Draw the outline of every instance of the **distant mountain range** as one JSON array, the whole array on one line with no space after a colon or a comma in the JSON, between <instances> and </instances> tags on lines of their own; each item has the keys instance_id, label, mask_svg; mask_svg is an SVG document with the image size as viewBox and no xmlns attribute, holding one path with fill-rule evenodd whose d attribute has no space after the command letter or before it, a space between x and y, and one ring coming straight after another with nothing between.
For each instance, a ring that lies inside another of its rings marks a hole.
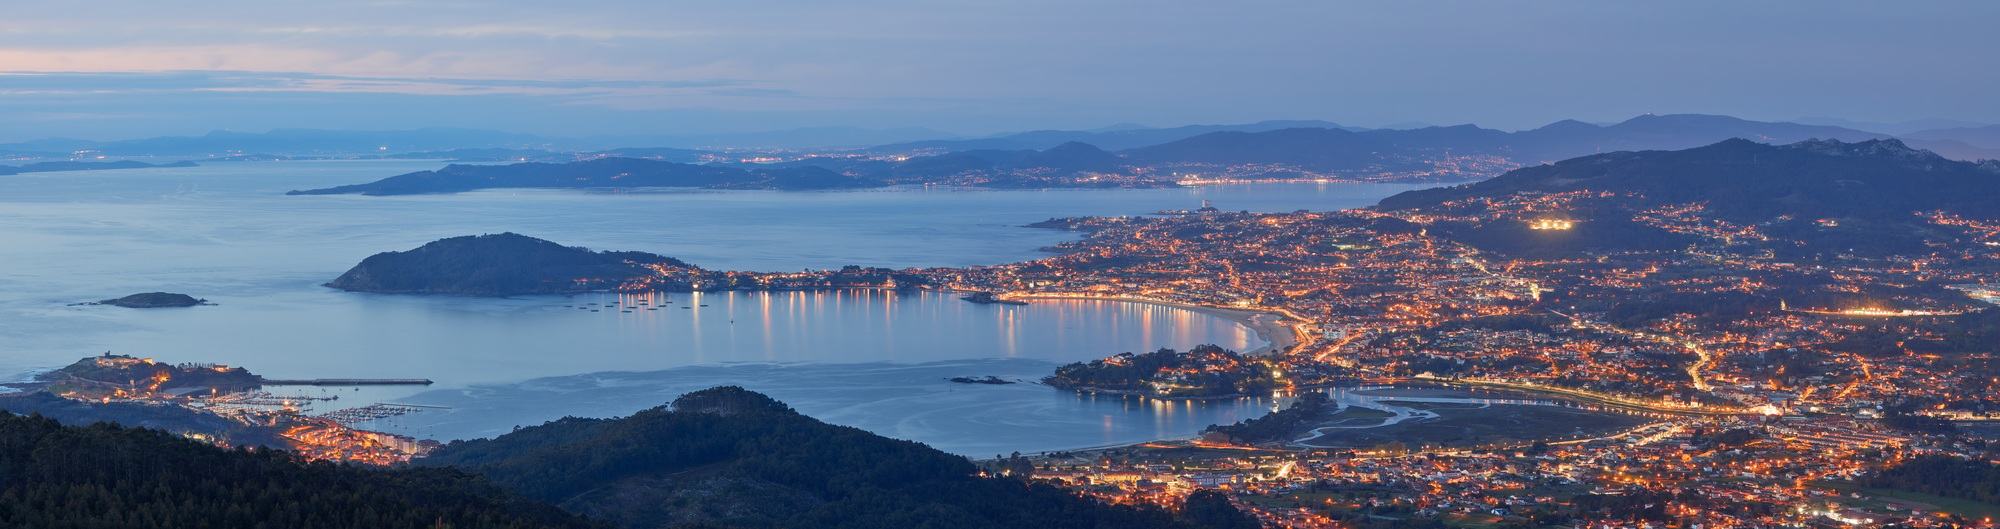
<instances>
[{"instance_id":1,"label":"distant mountain range","mask_svg":"<svg viewBox=\"0 0 2000 529\"><path fill-rule=\"evenodd\" d=\"M608 150L582 155L587 160L567 163L526 163L503 166L454 165L438 170L404 174L369 183L291 193L383 195L454 192L490 188L680 187L793 190L863 188L902 184L968 185L1003 188L1116 187L1160 187L1191 179L1270 179L1333 178L1374 181L1452 181L1497 175L1510 169L1600 153L1687 149L1735 138L1774 145L1816 140L1852 142L1887 140L1890 136L1829 126L1760 122L1708 115L1646 115L1607 126L1569 120L1530 130L1511 133L1469 126L1360 130L1319 127L1208 131L1211 127L1064 133L1037 132L1003 138L884 146L879 151L931 150L925 155L897 156L871 150L869 154L809 157L785 162L673 163L722 157L720 153L670 148ZM410 157L455 156L470 160L559 160L564 156L546 151L496 149L460 150L405 155ZM1163 143L1113 151L1075 139L1040 148L1006 149L987 147L1040 145L1064 137L1116 142L1149 141L1189 133L1197 134ZM1991 141L1987 128L1934 131L1928 137ZM1984 152L1959 140L1908 140L1919 145L1947 145L1947 152ZM1298 122L1264 122L1248 129L1281 127Z\"/></svg>"},{"instance_id":2,"label":"distant mountain range","mask_svg":"<svg viewBox=\"0 0 2000 529\"><path fill-rule=\"evenodd\" d=\"M1604 152L1687 149L1737 137L1761 143L1782 144L1814 139L1850 142L1889 139L1888 135L1836 127L1750 121L1724 116L1694 115L1646 115L1608 126L1569 120L1530 130L1509 133L1467 125L1399 130L1383 129L1356 131L1344 128L1290 128L1258 132L1244 131L1211 132L1169 142L1119 151L1128 165L1220 169L1263 166L1278 174L1286 168L1325 175L1361 177L1388 174L1470 177L1494 174L1509 169ZM1925 132L1924 139L1909 142L1957 159L2000 158L2000 150L1986 150L1976 145L1990 141L1985 128Z\"/></svg>"},{"instance_id":3,"label":"distant mountain range","mask_svg":"<svg viewBox=\"0 0 2000 529\"><path fill-rule=\"evenodd\" d=\"M1468 125L1406 129L1365 129L1324 122L1270 121L1241 126L1198 126L1098 133L1043 131L974 140L948 140L879 146L873 150L888 152L918 149L972 150L987 149L1044 149L1066 142L1082 142L1113 150L1130 150L1139 158L1156 161L1198 161L1212 163L1245 163L1274 160L1298 162L1325 168L1329 160L1373 153L1388 155L1428 152L1501 155L1525 161L1549 161L1607 151L1687 148L1735 137L1764 142L1789 142L1815 138L1854 141L1890 137L1886 135L1836 127L1750 121L1724 116L1694 115L1645 115L1607 127L1569 120L1530 130L1511 133Z\"/></svg>"},{"instance_id":4,"label":"distant mountain range","mask_svg":"<svg viewBox=\"0 0 2000 529\"><path fill-rule=\"evenodd\" d=\"M949 140L880 146L874 152L937 150L948 152L897 169L914 177L952 171L989 170L1045 166L1070 171L1117 173L1136 167L1241 178L1323 176L1389 180L1462 178L1494 175L1509 169L1604 152L1687 149L1738 137L1761 143L1783 144L1815 139L1850 142L1889 139L1889 135L1830 126L1749 121L1725 116L1695 115L1644 115L1608 126L1567 120L1527 131L1506 132L1467 125L1405 129L1359 129L1322 122L1265 122L1248 126L1077 132L1043 131L976 140ZM1937 146L1943 154L1963 159L2000 158L2000 151L1987 151L1962 140L1985 141L1979 130L1930 132L1924 140L1910 140L1920 147ZM1077 157L1098 147L1112 151L1086 161ZM827 167L832 170L852 172L858 168ZM1040 155L1032 149L1051 149Z\"/></svg>"},{"instance_id":5,"label":"distant mountain range","mask_svg":"<svg viewBox=\"0 0 2000 529\"><path fill-rule=\"evenodd\" d=\"M1788 120L1788 122L1811 125L1826 125L1902 136L1921 131L1937 129L1980 127L1989 124L1960 120L1932 118L1891 123L1859 121L1838 118L1818 117L1807 117Z\"/></svg>"},{"instance_id":6,"label":"distant mountain range","mask_svg":"<svg viewBox=\"0 0 2000 529\"><path fill-rule=\"evenodd\" d=\"M1217 132L1122 152L1130 158L1152 165L1175 164L1219 167L1278 164L1316 173L1349 174L1422 171L1447 172L1479 157L1503 169L1605 152L1684 149L1738 137L1764 143L1788 143L1812 139L1858 141L1889 138L1885 135L1834 127L1749 121L1723 116L1691 115L1646 115L1605 127L1577 121L1565 121L1530 130L1510 133L1467 125L1400 130L1378 129L1357 132L1330 128L1287 129L1263 132ZM1459 172L1476 177L1477 170Z\"/></svg>"},{"instance_id":7,"label":"distant mountain range","mask_svg":"<svg viewBox=\"0 0 2000 529\"><path fill-rule=\"evenodd\" d=\"M1605 152L1686 149L1734 138L1781 145L1812 139L1851 142L1899 138L1888 134L1831 125L1749 121L1724 115L1644 115L1607 126L1568 120L1529 130L1508 132L1469 125L1366 129L1322 121L1270 121L1241 125L1196 125L1161 129L1122 125L1086 131L1036 131L968 139L950 139L946 133L921 129L874 130L834 127L752 134L565 139L465 129L424 129L413 131L338 131L283 129L260 134L219 132L197 137L169 137L109 142L55 139L0 145L0 155L15 159L69 159L79 150L93 157L197 157L215 161L293 160L319 157L437 159L468 162L525 161L557 164L608 157L637 158L679 163L702 163L744 171L698 186L786 188L786 179L801 179L805 186L854 187L901 183L948 183L999 187L1146 186L1188 177L1250 179L1331 178L1389 181L1465 179L1497 175L1509 169ZM2000 125L1917 130L1899 136L1906 145L1960 160L2000 159ZM927 138L847 150L825 150L830 146L906 137ZM379 194L450 191L454 189L390 190L389 185L416 180L406 178L359 191ZM725 150L731 146L818 149L822 157L765 150ZM812 168L811 173L767 174L771 170ZM602 144L661 145L656 147L603 148ZM824 172L854 177L857 181L839 182ZM575 187L546 184L485 187ZM1099 175L1124 176L1115 182L1092 177ZM765 162L758 158L785 158L784 162ZM447 168L440 174L469 169Z\"/></svg>"},{"instance_id":8,"label":"distant mountain range","mask_svg":"<svg viewBox=\"0 0 2000 529\"><path fill-rule=\"evenodd\" d=\"M1965 127L1929 130L1912 133L1902 136L1904 139L1931 142L1958 142L1977 148L1992 151L2000 151L2000 125L1990 125L1979 127Z\"/></svg>"},{"instance_id":9,"label":"distant mountain range","mask_svg":"<svg viewBox=\"0 0 2000 529\"><path fill-rule=\"evenodd\" d=\"M1987 218L2000 218L2000 174L2000 160L1975 163L1950 160L1892 139L1851 142L1812 140L1773 146L1736 138L1692 149L1605 153L1515 170L1495 178L1466 185L1410 191L1382 200L1381 207L1395 209L1433 207L1452 201L1533 193L1558 193L1581 190L1639 195L1650 205L1700 202L1723 219L1758 223L1783 215L1815 219L1865 218L1885 220L1910 216L1913 211L1944 210Z\"/></svg>"},{"instance_id":10,"label":"distant mountain range","mask_svg":"<svg viewBox=\"0 0 2000 529\"><path fill-rule=\"evenodd\" d=\"M893 153L932 150L964 151L969 150L1044 150L1066 143L1077 142L1090 144L1104 149L1121 150L1160 144L1216 132L1259 132L1299 128L1325 128L1359 131L1368 129L1343 126L1335 123L1315 120L1275 120L1243 125L1193 125L1169 128L1115 128L1111 130L1081 131L1044 130L1009 134L992 137L972 139L946 139L881 145L868 149L876 152Z\"/></svg>"}]
</instances>

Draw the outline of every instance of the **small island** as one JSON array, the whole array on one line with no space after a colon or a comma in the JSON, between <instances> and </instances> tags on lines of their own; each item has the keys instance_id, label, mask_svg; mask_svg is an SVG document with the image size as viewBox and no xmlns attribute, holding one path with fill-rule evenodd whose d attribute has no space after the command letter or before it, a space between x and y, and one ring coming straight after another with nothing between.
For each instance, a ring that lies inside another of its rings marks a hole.
<instances>
[{"instance_id":1,"label":"small island","mask_svg":"<svg viewBox=\"0 0 2000 529\"><path fill-rule=\"evenodd\" d=\"M983 377L953 377L947 380L956 383L998 385L1006 385L1015 384L1016 382L1002 379L991 375Z\"/></svg>"},{"instance_id":2,"label":"small island","mask_svg":"<svg viewBox=\"0 0 2000 529\"><path fill-rule=\"evenodd\" d=\"M1020 305L1027 305L1028 303L1024 301L1011 299L1001 298L992 292L984 291L970 293L960 298L960 299L974 303L985 304Z\"/></svg>"},{"instance_id":3,"label":"small island","mask_svg":"<svg viewBox=\"0 0 2000 529\"><path fill-rule=\"evenodd\" d=\"M380 253L367 258L325 286L356 292L490 296L561 294L598 290L640 291L661 290L692 290L703 271L680 260L644 252L594 251L512 233L445 238L408 251Z\"/></svg>"},{"instance_id":4,"label":"small island","mask_svg":"<svg viewBox=\"0 0 2000 529\"><path fill-rule=\"evenodd\" d=\"M502 297L520 295L563 295L584 292L693 292L801 290L857 288L915 290L933 286L933 279L913 269L903 270L848 265L837 269L795 274L740 272L708 270L670 257L639 251L595 251L512 233L445 238L410 250L379 253L367 258L324 286L354 292Z\"/></svg>"},{"instance_id":5,"label":"small island","mask_svg":"<svg viewBox=\"0 0 2000 529\"><path fill-rule=\"evenodd\" d=\"M1183 352L1164 348L1154 352L1139 354L1126 353L1086 363L1080 362L1062 366L1042 381L1052 387L1081 392L1138 395L1152 398L1177 399L1215 398L1264 393L1287 384L1283 378L1283 368L1270 359L1247 357L1215 345L1200 345Z\"/></svg>"},{"instance_id":6,"label":"small island","mask_svg":"<svg viewBox=\"0 0 2000 529\"><path fill-rule=\"evenodd\" d=\"M200 299L184 294L160 292L134 294L120 298L104 300L88 304L97 305L108 305L131 308L189 307L210 304L204 299Z\"/></svg>"}]
</instances>

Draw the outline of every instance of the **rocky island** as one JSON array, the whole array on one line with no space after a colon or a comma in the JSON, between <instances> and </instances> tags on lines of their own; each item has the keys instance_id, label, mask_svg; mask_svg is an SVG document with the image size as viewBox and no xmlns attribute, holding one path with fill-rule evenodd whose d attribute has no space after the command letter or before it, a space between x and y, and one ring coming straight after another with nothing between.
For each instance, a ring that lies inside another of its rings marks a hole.
<instances>
[{"instance_id":1,"label":"rocky island","mask_svg":"<svg viewBox=\"0 0 2000 529\"><path fill-rule=\"evenodd\" d=\"M197 298L184 294L161 292L152 292L135 294L119 298L90 303L96 305L109 305L131 308L189 307L207 304L207 300Z\"/></svg>"},{"instance_id":2,"label":"rocky island","mask_svg":"<svg viewBox=\"0 0 2000 529\"><path fill-rule=\"evenodd\" d=\"M1017 382L1001 379L996 376L989 375L984 377L968 377L962 376L949 378L949 382L968 384L1005 385L1015 384Z\"/></svg>"},{"instance_id":3,"label":"rocky island","mask_svg":"<svg viewBox=\"0 0 2000 529\"><path fill-rule=\"evenodd\" d=\"M379 253L366 259L325 286L357 292L498 296L572 293L597 290L692 290L700 269L679 260L645 252L594 251L512 233L445 238L408 251Z\"/></svg>"}]
</instances>

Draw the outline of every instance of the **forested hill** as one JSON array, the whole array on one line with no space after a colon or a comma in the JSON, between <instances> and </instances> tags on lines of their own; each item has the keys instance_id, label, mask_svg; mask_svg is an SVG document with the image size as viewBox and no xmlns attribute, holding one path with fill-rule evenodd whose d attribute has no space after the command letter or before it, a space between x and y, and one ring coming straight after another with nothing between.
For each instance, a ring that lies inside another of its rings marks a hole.
<instances>
[{"instance_id":1,"label":"forested hill","mask_svg":"<svg viewBox=\"0 0 2000 529\"><path fill-rule=\"evenodd\" d=\"M379 253L367 258L326 286L350 291L488 296L561 293L620 287L634 281L650 281L662 278L660 269L695 270L693 266L675 259L645 252L592 251L585 248L565 246L549 241L512 233L445 238L408 251Z\"/></svg>"},{"instance_id":2,"label":"forested hill","mask_svg":"<svg viewBox=\"0 0 2000 529\"><path fill-rule=\"evenodd\" d=\"M1618 152L1574 158L1552 164L1518 169L1485 181L1459 186L1405 192L1382 200L1379 207L1393 210L1435 207L1453 201L1500 198L1526 192L1554 193L1583 190L1642 196L1646 204L1705 203L1707 210L1721 218L1751 222L1766 221L1784 214L1803 219L1853 218L1880 221L1905 221L1916 211L1943 210L1970 217L2000 218L2000 173L2000 162L1971 163L1949 160L1928 151L1909 148L1895 139L1848 143L1831 140L1816 140L1776 146L1735 139L1703 147L1674 151Z\"/></svg>"},{"instance_id":3,"label":"forested hill","mask_svg":"<svg viewBox=\"0 0 2000 529\"><path fill-rule=\"evenodd\" d=\"M266 527L296 529L370 527L588 528L601 526L544 503L528 500L455 470L434 468L387 470L305 461L285 452L222 449L157 430L124 428L106 424L83 427L62 426L52 419L0 413L0 526L46 528L241 528Z\"/></svg>"},{"instance_id":4,"label":"forested hill","mask_svg":"<svg viewBox=\"0 0 2000 529\"><path fill-rule=\"evenodd\" d=\"M731 386L688 393L671 403L620 419L565 418L491 439L453 442L415 464L455 466L483 474L495 483L580 513L636 528L702 523L748 527L827 528L921 527L982 528L1201 528L1160 510L1102 504L1045 484L1031 484L1017 479L981 477L969 460L913 442L885 438L851 427L829 425L800 414L767 396Z\"/></svg>"}]
</instances>

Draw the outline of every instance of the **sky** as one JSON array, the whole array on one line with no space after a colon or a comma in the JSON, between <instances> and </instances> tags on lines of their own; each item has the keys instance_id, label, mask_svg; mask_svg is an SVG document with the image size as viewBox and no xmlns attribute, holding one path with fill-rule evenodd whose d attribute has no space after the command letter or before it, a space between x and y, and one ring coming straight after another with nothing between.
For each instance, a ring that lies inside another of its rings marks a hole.
<instances>
[{"instance_id":1,"label":"sky","mask_svg":"<svg viewBox=\"0 0 2000 529\"><path fill-rule=\"evenodd\" d=\"M1623 2L1619 1L1051 0L734 0L413 1L261 0L10 0L0 26L0 142L63 136L99 140L280 128L393 129L451 126L566 136L740 132L843 125L877 128L922 127L967 135L1035 129L1086 129L1122 123L1164 126L1313 118L1366 127L1413 122L1519 130L1566 118L1608 123L1644 113L1707 113L1765 120L1824 117L1880 122L1935 118L2000 123L1993 90L2000 82L1991 50L2000 50L2000 2L1946 0L1896 3L1825 0Z\"/></svg>"}]
</instances>

